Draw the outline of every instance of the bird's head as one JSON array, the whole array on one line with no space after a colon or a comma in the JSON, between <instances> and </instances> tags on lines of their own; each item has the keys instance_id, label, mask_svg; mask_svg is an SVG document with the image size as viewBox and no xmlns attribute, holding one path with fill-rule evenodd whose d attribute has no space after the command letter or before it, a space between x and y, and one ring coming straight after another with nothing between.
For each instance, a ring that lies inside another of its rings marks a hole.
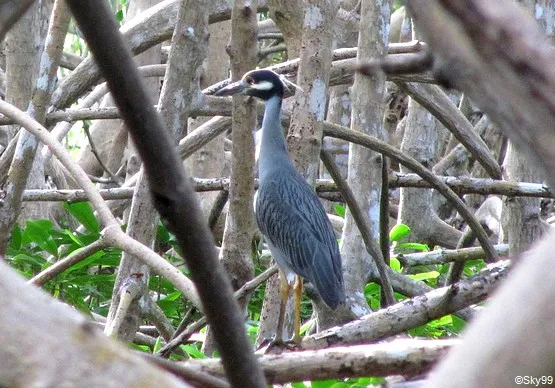
<instances>
[{"instance_id":1,"label":"bird's head","mask_svg":"<svg viewBox=\"0 0 555 388\"><path fill-rule=\"evenodd\" d=\"M270 70L264 69L259 70L253 70L246 73L242 78L242 79L223 88L215 93L216 96L227 96L239 94L253 96L263 100L267 100L273 96L283 97L284 91L284 84L280 76L276 73Z\"/></svg>"}]
</instances>

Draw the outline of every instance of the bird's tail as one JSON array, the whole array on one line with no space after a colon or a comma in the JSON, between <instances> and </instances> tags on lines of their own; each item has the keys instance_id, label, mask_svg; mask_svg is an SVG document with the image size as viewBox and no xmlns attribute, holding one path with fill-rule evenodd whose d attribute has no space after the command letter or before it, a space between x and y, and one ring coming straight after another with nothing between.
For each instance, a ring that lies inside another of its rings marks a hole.
<instances>
[{"instance_id":1,"label":"bird's tail","mask_svg":"<svg viewBox=\"0 0 555 388\"><path fill-rule=\"evenodd\" d=\"M335 269L332 262L327 262L320 265L313 266L311 273L308 277L309 281L315 286L326 305L332 309L336 309L337 307L345 302L345 295L343 278L341 268L341 267Z\"/></svg>"}]
</instances>

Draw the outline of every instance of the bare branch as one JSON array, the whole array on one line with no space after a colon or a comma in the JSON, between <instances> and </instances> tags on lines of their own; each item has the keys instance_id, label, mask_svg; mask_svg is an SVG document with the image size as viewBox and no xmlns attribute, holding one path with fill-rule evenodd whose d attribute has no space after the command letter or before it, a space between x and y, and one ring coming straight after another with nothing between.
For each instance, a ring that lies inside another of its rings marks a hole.
<instances>
[{"instance_id":1,"label":"bare branch","mask_svg":"<svg viewBox=\"0 0 555 388\"><path fill-rule=\"evenodd\" d=\"M427 293L404 301L397 304L370 314L358 320L304 338L301 345L304 349L319 349L335 345L359 344L366 343L389 337L459 310L466 307L484 300L490 295L499 283L508 273L509 261L503 261L489 266L477 275L456 284L456 290L453 296L446 302L445 295L449 291L449 287L438 288Z\"/></svg>"},{"instance_id":2,"label":"bare branch","mask_svg":"<svg viewBox=\"0 0 555 388\"><path fill-rule=\"evenodd\" d=\"M488 237L480 223L476 219L461 199L446 185L427 169L410 156L402 153L388 144L380 140L367 135L353 131L344 127L326 122L324 128L324 134L330 136L366 146L376 151L380 152L397 161L427 180L439 192L452 202L454 206L475 233L478 239L486 252L486 256L490 262L496 261L497 255Z\"/></svg>"},{"instance_id":3,"label":"bare branch","mask_svg":"<svg viewBox=\"0 0 555 388\"><path fill-rule=\"evenodd\" d=\"M440 249L429 252L422 252L407 254L401 254L397 255L398 260L402 263L403 266L414 266L427 265L442 264L455 261L465 261L485 258L484 257L484 250L480 247L471 247L473 248L453 249L455 250L444 249ZM509 246L506 244L494 245L494 247L499 256L503 257L508 255L509 251Z\"/></svg>"},{"instance_id":4,"label":"bare branch","mask_svg":"<svg viewBox=\"0 0 555 388\"><path fill-rule=\"evenodd\" d=\"M349 378L365 376L378 376L401 375L409 377L425 373L454 346L458 345L461 341L456 339L438 340L397 339L389 342L367 345L358 345L346 347L336 347L325 349L288 352L277 355L261 355L259 361L266 375L269 384L285 384L291 382L299 381ZM183 377L189 376L185 372L189 370L206 373L216 376L222 376L222 369L218 360L209 359L189 361L176 364L175 374L181 375L180 368L185 367Z\"/></svg>"},{"instance_id":5,"label":"bare branch","mask_svg":"<svg viewBox=\"0 0 555 388\"><path fill-rule=\"evenodd\" d=\"M353 218L360 232L368 253L374 259L380 278L380 284L384 287L385 297L385 306L392 305L396 302L391 284L386 269L387 265L384 257L371 237L371 229L368 221L357 202L353 193L329 154L325 150L321 150L321 158L323 163L342 193Z\"/></svg>"}]
</instances>

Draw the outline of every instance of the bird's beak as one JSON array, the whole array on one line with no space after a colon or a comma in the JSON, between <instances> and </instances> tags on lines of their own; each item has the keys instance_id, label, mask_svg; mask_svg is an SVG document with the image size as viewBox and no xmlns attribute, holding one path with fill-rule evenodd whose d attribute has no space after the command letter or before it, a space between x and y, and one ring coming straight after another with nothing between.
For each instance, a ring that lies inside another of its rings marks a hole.
<instances>
[{"instance_id":1,"label":"bird's beak","mask_svg":"<svg viewBox=\"0 0 555 388\"><path fill-rule=\"evenodd\" d=\"M218 96L229 96L243 93L249 86L249 85L246 81L242 80L240 80L225 87L219 90L213 95Z\"/></svg>"}]
</instances>

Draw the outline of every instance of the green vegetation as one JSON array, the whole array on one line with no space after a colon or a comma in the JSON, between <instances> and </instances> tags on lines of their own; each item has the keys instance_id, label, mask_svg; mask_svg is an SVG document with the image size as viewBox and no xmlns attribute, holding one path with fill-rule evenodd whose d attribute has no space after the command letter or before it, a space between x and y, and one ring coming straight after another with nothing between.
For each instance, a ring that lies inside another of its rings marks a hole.
<instances>
[{"instance_id":1,"label":"green vegetation","mask_svg":"<svg viewBox=\"0 0 555 388\"><path fill-rule=\"evenodd\" d=\"M52 265L55 261L94 242L100 235L100 226L89 203L65 204L67 215L58 226L47 220L28 221L24 227L14 227L7 257L12 266L26 277L30 278ZM58 299L73 306L88 315L94 314L107 315L115 279L115 273L121 257L121 250L110 248L100 250L66 270L43 286L45 290ZM158 304L176 328L192 306L181 298L181 294L166 280L153 274L148 284ZM455 336L464 328L465 322L453 315L449 315L408 331L411 337L442 338ZM448 265L440 265L405 268L393 255L390 266L396 271L404 273L433 287L437 287L438 281L447 271ZM253 343L258 333L262 305L266 288L262 285L252 294L248 308L247 330ZM158 227L155 250L182 269L182 259L171 253L176 247L173 237L161 223ZM367 378L332 380L307 383L294 383L292 387L361 387L379 383L382 378ZM407 241L410 236L410 228L405 225L394 225L389 236L394 250L406 250L408 246L418 250L426 245ZM368 303L374 311L380 308L380 285L372 282L366 285L364 293ZM257 275L267 269L267 253L254 246L253 257ZM181 346L181 352L192 358L204 358L208 356L201 352L201 342L193 342ZM309 299L305 296L302 304L303 332L310 328L312 308ZM484 266L483 260L472 260L465 265L465 275L477 274ZM132 345L137 349L154 354L161 346L160 337L154 346ZM82 231L72 231L76 220L82 225ZM197 311L191 315L191 321L199 319L201 315ZM338 205L335 212L344 215L344 208ZM395 294L399 302L407 298L403 295ZM171 359L179 359L183 357L174 354Z\"/></svg>"}]
</instances>

